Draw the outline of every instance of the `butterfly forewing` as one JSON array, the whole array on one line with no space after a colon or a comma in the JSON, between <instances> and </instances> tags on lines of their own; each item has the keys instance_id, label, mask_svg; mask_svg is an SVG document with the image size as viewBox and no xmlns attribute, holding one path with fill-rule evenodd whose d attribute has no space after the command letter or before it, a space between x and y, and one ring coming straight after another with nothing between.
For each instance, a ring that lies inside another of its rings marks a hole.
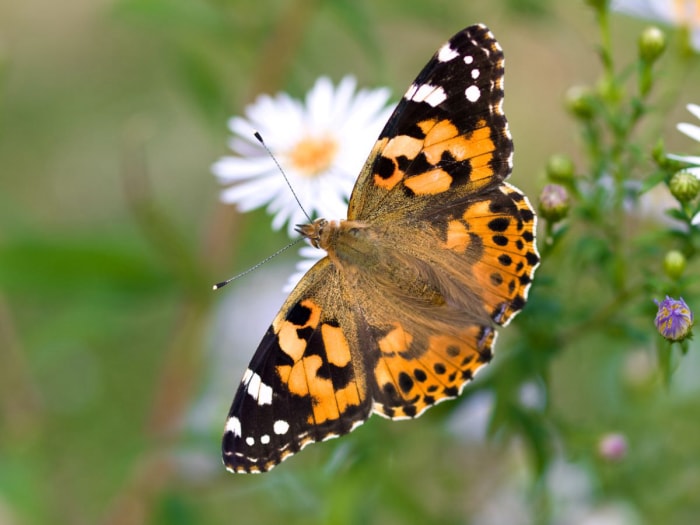
<instances>
[{"instance_id":1,"label":"butterfly forewing","mask_svg":"<svg viewBox=\"0 0 700 525\"><path fill-rule=\"evenodd\" d=\"M502 49L488 29L481 24L464 29L440 48L409 88L382 132L356 183L349 205L348 219L365 219L389 217L399 221L398 215L433 206L436 200L444 207L449 201L473 197L486 188L500 182L510 174L513 145L502 109L504 61Z\"/></svg>"}]
</instances>

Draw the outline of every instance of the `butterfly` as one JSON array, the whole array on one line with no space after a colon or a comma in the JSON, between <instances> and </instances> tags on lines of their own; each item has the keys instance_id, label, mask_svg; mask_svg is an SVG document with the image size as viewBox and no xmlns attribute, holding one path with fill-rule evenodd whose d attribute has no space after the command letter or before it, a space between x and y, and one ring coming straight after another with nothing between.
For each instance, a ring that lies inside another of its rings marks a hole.
<instances>
[{"instance_id":1,"label":"butterfly","mask_svg":"<svg viewBox=\"0 0 700 525\"><path fill-rule=\"evenodd\" d=\"M381 133L359 175L349 201L347 220L319 219L296 228L314 246L328 254L311 268L290 294L261 341L235 395L226 423L222 444L223 463L230 472L266 472L307 445L349 433L375 413L393 419L415 418L440 401L457 397L478 370L491 360L497 326L504 326L523 308L539 257L535 242L536 216L524 193L504 181L511 174L513 145L502 108L504 64L503 50L487 27L476 24L457 33L437 51L406 92Z\"/></svg>"}]
</instances>

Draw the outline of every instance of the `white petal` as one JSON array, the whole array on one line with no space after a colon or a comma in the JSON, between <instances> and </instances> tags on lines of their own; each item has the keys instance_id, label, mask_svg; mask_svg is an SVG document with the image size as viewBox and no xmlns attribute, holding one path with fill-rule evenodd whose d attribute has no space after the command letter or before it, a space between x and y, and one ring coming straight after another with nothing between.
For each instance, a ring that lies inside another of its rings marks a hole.
<instances>
[{"instance_id":1,"label":"white petal","mask_svg":"<svg viewBox=\"0 0 700 525\"><path fill-rule=\"evenodd\" d=\"M700 119L700 105L694 104L688 104L686 107L688 111L692 113L696 118Z\"/></svg>"},{"instance_id":2,"label":"white petal","mask_svg":"<svg viewBox=\"0 0 700 525\"><path fill-rule=\"evenodd\" d=\"M700 165L699 167L695 167L687 168L685 171L695 176L695 177L700 179Z\"/></svg>"},{"instance_id":3,"label":"white petal","mask_svg":"<svg viewBox=\"0 0 700 525\"><path fill-rule=\"evenodd\" d=\"M232 131L245 137L252 136L251 129L258 131L270 149L274 152L288 147L292 144L302 127L303 119L303 109L300 103L282 92L274 98L264 95L258 97L255 103L246 107L246 113L249 123L243 119L237 120L232 119Z\"/></svg>"},{"instance_id":4,"label":"white petal","mask_svg":"<svg viewBox=\"0 0 700 525\"><path fill-rule=\"evenodd\" d=\"M270 157L249 157L245 158L237 157L222 157L212 165L211 170L214 175L217 176L222 183L228 183L247 178L260 176L277 170L276 166Z\"/></svg>"},{"instance_id":5,"label":"white petal","mask_svg":"<svg viewBox=\"0 0 700 525\"><path fill-rule=\"evenodd\" d=\"M360 123L371 122L375 120L382 120L382 125L385 123L394 108L385 108L390 95L389 89L380 88L372 91L364 90L360 91L355 98L352 107L348 112L350 117L348 121L354 123Z\"/></svg>"},{"instance_id":6,"label":"white petal","mask_svg":"<svg viewBox=\"0 0 700 525\"><path fill-rule=\"evenodd\" d=\"M317 205L318 215L330 219L340 219L347 217L347 203L346 199L349 197L339 191L339 185L334 183L326 183L318 188L318 196Z\"/></svg>"},{"instance_id":7,"label":"white petal","mask_svg":"<svg viewBox=\"0 0 700 525\"><path fill-rule=\"evenodd\" d=\"M318 133L321 129L325 128L328 122L330 111L332 107L333 93L333 86L329 78L324 76L317 79L315 84L311 91L307 94L306 101L306 107L307 123L311 131Z\"/></svg>"},{"instance_id":8,"label":"white petal","mask_svg":"<svg viewBox=\"0 0 700 525\"><path fill-rule=\"evenodd\" d=\"M287 293L291 292L298 283L304 276L326 253L322 250L306 245L299 250L299 254L302 258L302 260L298 261L295 267L295 271L289 278L283 288L283 292Z\"/></svg>"},{"instance_id":9,"label":"white petal","mask_svg":"<svg viewBox=\"0 0 700 525\"><path fill-rule=\"evenodd\" d=\"M259 207L274 198L276 190L271 189L270 178L263 178L257 180L227 188L222 191L220 197L223 202L237 204L240 211L249 211Z\"/></svg>"},{"instance_id":10,"label":"white petal","mask_svg":"<svg viewBox=\"0 0 700 525\"><path fill-rule=\"evenodd\" d=\"M700 213L698 213L693 218L692 217L691 224L698 226L696 225L700 225Z\"/></svg>"},{"instance_id":11,"label":"white petal","mask_svg":"<svg viewBox=\"0 0 700 525\"><path fill-rule=\"evenodd\" d=\"M694 140L700 142L700 127L692 124L686 123L680 123L676 126L678 130Z\"/></svg>"},{"instance_id":12,"label":"white petal","mask_svg":"<svg viewBox=\"0 0 700 525\"><path fill-rule=\"evenodd\" d=\"M242 157L260 157L265 156L269 158L269 155L257 140L253 143L235 136L229 140L228 146L231 150Z\"/></svg>"},{"instance_id":13,"label":"white petal","mask_svg":"<svg viewBox=\"0 0 700 525\"><path fill-rule=\"evenodd\" d=\"M676 160L683 162L700 166L700 156L688 156L682 155L668 154L667 157Z\"/></svg>"},{"instance_id":14,"label":"white petal","mask_svg":"<svg viewBox=\"0 0 700 525\"><path fill-rule=\"evenodd\" d=\"M286 209L283 209L274 214L272 223L271 225L272 229L276 231L280 229L287 221L290 215L290 210ZM293 226L290 222L288 230L290 237L294 231Z\"/></svg>"},{"instance_id":15,"label":"white petal","mask_svg":"<svg viewBox=\"0 0 700 525\"><path fill-rule=\"evenodd\" d=\"M248 141L254 143L258 143L254 136L255 129L251 122L241 117L237 116L230 118L227 124L231 132L239 135Z\"/></svg>"},{"instance_id":16,"label":"white petal","mask_svg":"<svg viewBox=\"0 0 700 525\"><path fill-rule=\"evenodd\" d=\"M331 111L331 117L329 121L338 126L352 116L350 109L354 104L355 93L357 82L354 76L348 75L342 78L336 90Z\"/></svg>"}]
</instances>

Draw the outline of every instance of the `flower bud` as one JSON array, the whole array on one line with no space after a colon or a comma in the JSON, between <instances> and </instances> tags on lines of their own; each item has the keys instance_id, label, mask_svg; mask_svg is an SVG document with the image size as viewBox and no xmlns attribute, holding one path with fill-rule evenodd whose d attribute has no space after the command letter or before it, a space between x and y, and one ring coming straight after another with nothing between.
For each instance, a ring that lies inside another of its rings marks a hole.
<instances>
[{"instance_id":1,"label":"flower bud","mask_svg":"<svg viewBox=\"0 0 700 525\"><path fill-rule=\"evenodd\" d=\"M674 342L679 342L692 336L693 318L693 314L683 299L676 300L668 296L661 302L654 300L658 307L657 314L655 318L655 324L660 334L669 341Z\"/></svg>"},{"instance_id":2,"label":"flower bud","mask_svg":"<svg viewBox=\"0 0 700 525\"><path fill-rule=\"evenodd\" d=\"M673 175L669 183L669 188L673 196L680 202L685 203L690 201L697 197L698 193L700 193L700 180L690 172L682 170Z\"/></svg>"},{"instance_id":3,"label":"flower bud","mask_svg":"<svg viewBox=\"0 0 700 525\"><path fill-rule=\"evenodd\" d=\"M541 217L550 222L555 223L565 218L568 213L570 206L568 193L564 187L556 184L547 184L542 191L539 200L539 210Z\"/></svg>"},{"instance_id":4,"label":"flower bud","mask_svg":"<svg viewBox=\"0 0 700 525\"><path fill-rule=\"evenodd\" d=\"M565 105L569 112L576 117L582 120L588 120L592 118L595 111L593 99L593 94L590 88L583 86L573 86L567 90L565 97Z\"/></svg>"},{"instance_id":5,"label":"flower bud","mask_svg":"<svg viewBox=\"0 0 700 525\"><path fill-rule=\"evenodd\" d=\"M654 26L650 26L645 29L640 36L638 43L638 49L640 58L644 61L650 64L657 60L665 50L666 44L666 39L664 33L658 28Z\"/></svg>"},{"instance_id":6,"label":"flower bud","mask_svg":"<svg viewBox=\"0 0 700 525\"><path fill-rule=\"evenodd\" d=\"M667 276L675 280L679 278L684 272L686 265L686 258L680 251L672 250L667 253L663 262L663 269Z\"/></svg>"},{"instance_id":7,"label":"flower bud","mask_svg":"<svg viewBox=\"0 0 700 525\"><path fill-rule=\"evenodd\" d=\"M611 462L616 462L622 460L627 455L628 445L626 437L622 434L618 433L610 433L610 434L603 435L598 444L598 454L604 459Z\"/></svg>"},{"instance_id":8,"label":"flower bud","mask_svg":"<svg viewBox=\"0 0 700 525\"><path fill-rule=\"evenodd\" d=\"M572 180L574 176L574 164L569 156L561 154L555 154L550 157L547 163L546 170L548 178L553 181L558 182L568 182Z\"/></svg>"}]
</instances>

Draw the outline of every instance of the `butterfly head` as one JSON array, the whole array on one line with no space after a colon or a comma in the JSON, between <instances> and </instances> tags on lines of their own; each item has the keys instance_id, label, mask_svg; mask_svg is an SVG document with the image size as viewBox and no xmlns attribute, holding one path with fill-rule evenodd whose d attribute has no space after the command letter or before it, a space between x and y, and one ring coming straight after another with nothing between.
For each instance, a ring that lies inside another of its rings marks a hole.
<instances>
[{"instance_id":1,"label":"butterfly head","mask_svg":"<svg viewBox=\"0 0 700 525\"><path fill-rule=\"evenodd\" d=\"M315 219L311 224L296 225L295 230L303 236L308 239L312 246L319 248L324 248L326 245L324 233L327 237L327 226L329 225L329 221L323 218Z\"/></svg>"}]
</instances>

